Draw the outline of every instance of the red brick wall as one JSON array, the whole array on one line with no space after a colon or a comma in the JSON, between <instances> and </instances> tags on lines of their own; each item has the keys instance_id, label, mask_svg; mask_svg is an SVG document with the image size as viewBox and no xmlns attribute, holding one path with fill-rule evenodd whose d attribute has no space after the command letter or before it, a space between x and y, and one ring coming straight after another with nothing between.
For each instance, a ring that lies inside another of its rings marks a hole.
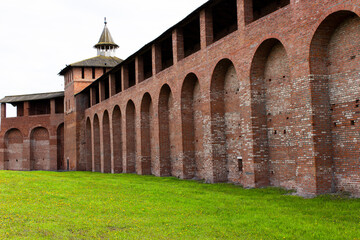
<instances>
[{"instance_id":1,"label":"red brick wall","mask_svg":"<svg viewBox=\"0 0 360 240\"><path fill-rule=\"evenodd\" d=\"M203 179L208 182L229 181L248 187L277 186L296 190L302 195L339 191L348 191L359 196L359 132L358 128L359 88L359 12L358 1L293 1L283 8L253 22L248 14L251 5L248 0L244 11L244 0L238 0L238 30L215 42L211 39L211 17L205 9L200 12L201 50L185 58L174 55L174 65L94 106L85 111L85 116L91 119L97 114L102 115L106 109L111 120L113 167L122 152L124 157L124 171L161 176L172 175L178 177ZM173 39L174 53L182 52L178 39ZM159 59L153 55L153 70L159 69ZM131 161L133 155L137 156L136 169ZM113 110L115 106L119 107L114 116ZM175 29L172 36L177 36Z\"/></svg>"},{"instance_id":2,"label":"red brick wall","mask_svg":"<svg viewBox=\"0 0 360 240\"><path fill-rule=\"evenodd\" d=\"M142 82L141 73L136 73L136 85L125 90L85 110L90 97L85 94L73 95L91 83L91 68L85 68L86 79L81 79L81 69L72 69L65 90L65 104L70 100L70 105L64 115L58 114L2 119L0 137L0 169L26 170L39 168L49 170L57 169L57 159L61 159L61 132L56 131L65 118L64 133L64 161L69 157L71 170L88 170L117 173L121 172L202 179L208 182L228 181L248 187L276 186L297 190L299 194L307 195L344 191L360 196L359 130L360 96L359 50L360 46L360 0L307 1L303 0L291 0L290 4L258 20L253 21L251 0L237 0L238 30L213 43L211 10L203 8L200 12L201 49L193 54L184 58L180 33L176 29L166 37L173 37L174 65L161 71L158 41L152 45L152 66L154 75ZM126 68L123 68L123 90L127 83ZM30 158L37 161L31 169ZM97 77L102 74L102 69L97 69ZM135 69L139 70L139 61Z\"/></svg>"},{"instance_id":3,"label":"red brick wall","mask_svg":"<svg viewBox=\"0 0 360 240\"><path fill-rule=\"evenodd\" d=\"M63 147L60 142L58 145L58 128L64 121L64 114L55 114L55 109L52 109L52 114L29 116L26 110L24 116L10 118L5 118L2 114L0 137L0 146L1 150L0 159L0 169L17 170L33 170L37 169L46 170L57 170L59 156L57 151ZM35 160L31 164L31 160Z\"/></svg>"}]
</instances>

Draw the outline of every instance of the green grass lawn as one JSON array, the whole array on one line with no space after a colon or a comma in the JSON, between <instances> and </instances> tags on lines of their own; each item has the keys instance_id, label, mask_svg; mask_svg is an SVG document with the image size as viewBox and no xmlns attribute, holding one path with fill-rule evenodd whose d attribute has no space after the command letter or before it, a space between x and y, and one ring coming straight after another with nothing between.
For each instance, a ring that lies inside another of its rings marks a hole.
<instances>
[{"instance_id":1,"label":"green grass lawn","mask_svg":"<svg viewBox=\"0 0 360 240\"><path fill-rule=\"evenodd\" d=\"M18 172L0 171L0 239L147 239L360 239L360 199L348 199L337 196L323 196L313 199L308 199L287 195L285 191L273 188L248 190L229 184L204 184L193 181L185 181L172 178L158 178L150 176L118 175L78 172L57 173L53 172Z\"/></svg>"}]
</instances>

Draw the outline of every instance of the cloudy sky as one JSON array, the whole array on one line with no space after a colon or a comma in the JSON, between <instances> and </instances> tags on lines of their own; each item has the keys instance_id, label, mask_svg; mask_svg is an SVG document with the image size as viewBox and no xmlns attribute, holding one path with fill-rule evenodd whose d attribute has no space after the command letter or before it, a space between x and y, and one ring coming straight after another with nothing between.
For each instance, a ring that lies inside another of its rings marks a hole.
<instances>
[{"instance_id":1,"label":"cloudy sky","mask_svg":"<svg viewBox=\"0 0 360 240\"><path fill-rule=\"evenodd\" d=\"M108 26L114 40L120 47L117 52L117 56L124 59L147 43L184 18L191 12L203 4L206 0L133 0L129 1L119 0L12 0L0 0L0 46L1 50L0 57L1 82L0 93L0 98L9 95L63 90L63 79L57 75L65 65L91 57L96 56L96 51L93 47L97 42L103 29L104 23L103 17L107 17Z\"/></svg>"}]
</instances>

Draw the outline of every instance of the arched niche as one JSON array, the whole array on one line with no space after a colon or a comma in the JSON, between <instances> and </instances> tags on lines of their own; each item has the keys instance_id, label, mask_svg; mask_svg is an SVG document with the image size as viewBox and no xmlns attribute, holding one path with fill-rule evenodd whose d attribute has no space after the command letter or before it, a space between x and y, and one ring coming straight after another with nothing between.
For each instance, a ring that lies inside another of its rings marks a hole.
<instances>
[{"instance_id":1,"label":"arched niche","mask_svg":"<svg viewBox=\"0 0 360 240\"><path fill-rule=\"evenodd\" d=\"M7 170L25 170L27 165L23 158L23 136L20 130L15 128L7 131L5 135L5 145L6 149L5 154L5 164L4 169Z\"/></svg>"},{"instance_id":2,"label":"arched niche","mask_svg":"<svg viewBox=\"0 0 360 240\"><path fill-rule=\"evenodd\" d=\"M129 100L126 107L126 169L126 173L135 173L136 171L136 120L135 103L131 100Z\"/></svg>"},{"instance_id":3,"label":"arched niche","mask_svg":"<svg viewBox=\"0 0 360 240\"><path fill-rule=\"evenodd\" d=\"M105 111L103 115L103 154L104 160L103 164L104 164L103 168L103 172L106 173L111 173L111 154L110 135L110 123L108 111Z\"/></svg>"},{"instance_id":4,"label":"arched niche","mask_svg":"<svg viewBox=\"0 0 360 240\"><path fill-rule=\"evenodd\" d=\"M112 116L113 136L113 143L114 169L114 173L122 173L123 171L123 151L122 130L122 118L121 111L119 106L115 106L113 112Z\"/></svg>"},{"instance_id":5,"label":"arched niche","mask_svg":"<svg viewBox=\"0 0 360 240\"><path fill-rule=\"evenodd\" d=\"M242 162L237 161L240 155L241 157L241 141L240 137L241 133L240 114L239 106L240 104L240 98L239 94L240 88L240 83L233 63L228 59L223 59L216 65L212 75L210 91L211 103L211 126L213 153L213 164L215 181L224 182L239 176L239 172L242 172Z\"/></svg>"},{"instance_id":6,"label":"arched niche","mask_svg":"<svg viewBox=\"0 0 360 240\"><path fill-rule=\"evenodd\" d=\"M314 148L317 153L316 157L317 177L317 186L319 193L333 191L346 191L360 196L360 187L358 183L360 179L360 167L359 163L360 155L359 149L360 145L359 125L360 117L359 111L360 91L360 77L359 73L360 65L360 20L359 16L350 11L338 11L327 16L318 27L312 39L310 47L310 64L312 99L313 107Z\"/></svg>"},{"instance_id":7,"label":"arched niche","mask_svg":"<svg viewBox=\"0 0 360 240\"><path fill-rule=\"evenodd\" d=\"M153 108L152 101L151 97L149 93L145 93L142 99L141 106L141 174L146 175L148 175L152 174L152 153L153 137L152 139L153 133L153 126L152 128L153 120Z\"/></svg>"},{"instance_id":8,"label":"arched niche","mask_svg":"<svg viewBox=\"0 0 360 240\"><path fill-rule=\"evenodd\" d=\"M205 177L205 173L206 169L204 165L203 156L203 135L202 126L201 95L199 81L196 75L190 72L185 78L182 86L181 95L181 114L182 120L183 154L183 174L184 178L194 178L202 179Z\"/></svg>"},{"instance_id":9,"label":"arched niche","mask_svg":"<svg viewBox=\"0 0 360 240\"><path fill-rule=\"evenodd\" d=\"M36 127L31 131L30 138L30 170L51 170L50 147L49 133L47 129L43 127Z\"/></svg>"}]
</instances>

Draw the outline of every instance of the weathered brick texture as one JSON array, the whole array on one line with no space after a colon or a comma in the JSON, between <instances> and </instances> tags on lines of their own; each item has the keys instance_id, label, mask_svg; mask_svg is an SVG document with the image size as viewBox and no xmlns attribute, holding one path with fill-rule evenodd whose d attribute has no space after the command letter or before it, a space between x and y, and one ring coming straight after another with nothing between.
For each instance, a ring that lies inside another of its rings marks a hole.
<instances>
[{"instance_id":1,"label":"weathered brick texture","mask_svg":"<svg viewBox=\"0 0 360 240\"><path fill-rule=\"evenodd\" d=\"M184 58L183 28L176 26L169 35L173 40L174 64L164 70L161 61L161 54L156 39L153 45L152 63L154 75L115 95L108 100L92 106L84 112L89 124L95 115L108 111L111 116L113 108L117 105L112 131L117 143L112 147L115 156L122 152L124 172L136 172L140 174L153 174L159 176L174 176L186 179L192 178L203 179L208 182L219 182L228 181L250 187L277 186L297 190L299 194L307 195L347 190L355 195L360 195L360 169L358 116L360 79L359 74L359 1L292 1L288 5L285 0L278 11L269 5L264 11L266 16L252 15L252 1L237 0L237 30L229 33L215 42L212 34L213 21L211 3L193 14L199 16L201 49ZM137 65L136 71L141 71L141 65ZM120 133L121 123L126 124ZM77 98L87 97L82 93Z\"/></svg>"},{"instance_id":2,"label":"weathered brick texture","mask_svg":"<svg viewBox=\"0 0 360 240\"><path fill-rule=\"evenodd\" d=\"M299 195L311 195L341 191L349 192L355 196L360 196L360 133L359 129L360 107L360 0L307 1L301 0L266 1L270 4L255 0L215 0L208 2L184 20L131 56L91 85L81 83L79 71L74 75L74 87L66 88L65 100L70 101L69 111L65 114L65 143L64 156L70 156L70 169L103 172L149 174L160 176L173 176L185 179L200 179L210 183L217 182L230 182L249 187L274 186L297 190ZM7 168L28 169L19 163L25 158L19 152L26 152L31 139L23 132L11 131L5 134L10 128L2 130ZM31 143L31 149L36 148L40 157L47 154L41 147L46 145L48 140L40 138L35 145ZM216 17L228 14L228 19ZM190 37L188 30L195 35Z\"/></svg>"}]
</instances>

